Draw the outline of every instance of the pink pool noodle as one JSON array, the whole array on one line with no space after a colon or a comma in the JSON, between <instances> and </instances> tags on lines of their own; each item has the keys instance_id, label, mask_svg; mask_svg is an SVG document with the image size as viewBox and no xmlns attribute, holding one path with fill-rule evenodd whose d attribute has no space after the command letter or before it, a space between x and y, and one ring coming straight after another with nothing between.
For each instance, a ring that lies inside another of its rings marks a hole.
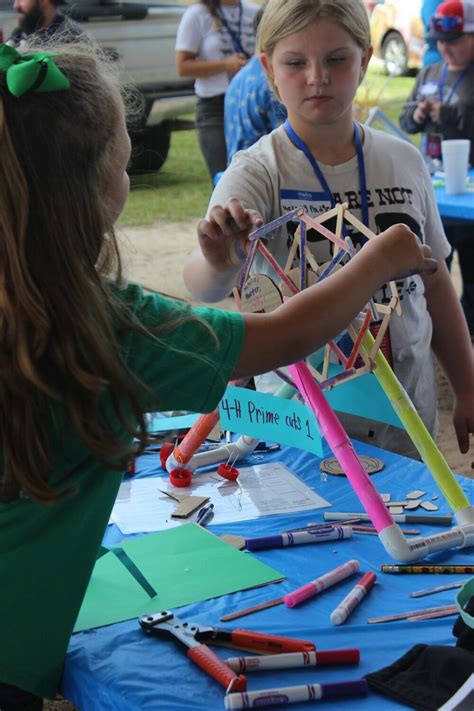
<instances>
[{"instance_id":1,"label":"pink pool noodle","mask_svg":"<svg viewBox=\"0 0 474 711\"><path fill-rule=\"evenodd\" d=\"M370 517L377 533L394 524L392 517L388 511L380 495L360 462L348 436L317 383L315 381L305 362L301 361L289 366L289 371L297 387L307 404L315 414L321 431L359 498L367 513Z\"/></svg>"}]
</instances>

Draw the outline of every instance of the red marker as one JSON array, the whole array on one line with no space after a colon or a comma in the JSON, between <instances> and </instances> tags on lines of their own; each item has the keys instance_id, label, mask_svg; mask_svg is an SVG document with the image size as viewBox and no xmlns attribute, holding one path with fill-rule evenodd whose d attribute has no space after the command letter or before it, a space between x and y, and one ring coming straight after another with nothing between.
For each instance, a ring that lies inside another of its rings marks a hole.
<instances>
[{"instance_id":1,"label":"red marker","mask_svg":"<svg viewBox=\"0 0 474 711\"><path fill-rule=\"evenodd\" d=\"M228 665L235 671L239 673L246 672L270 670L312 666L327 666L349 664L358 664L360 660L360 654L359 649L353 648L347 649L339 649L323 651L310 651L259 656L233 657L225 660Z\"/></svg>"},{"instance_id":2,"label":"red marker","mask_svg":"<svg viewBox=\"0 0 474 711\"><path fill-rule=\"evenodd\" d=\"M376 576L374 572L370 572L365 574L348 594L330 615L331 622L336 625L344 623L352 611L359 603L373 586L376 580Z\"/></svg>"}]
</instances>

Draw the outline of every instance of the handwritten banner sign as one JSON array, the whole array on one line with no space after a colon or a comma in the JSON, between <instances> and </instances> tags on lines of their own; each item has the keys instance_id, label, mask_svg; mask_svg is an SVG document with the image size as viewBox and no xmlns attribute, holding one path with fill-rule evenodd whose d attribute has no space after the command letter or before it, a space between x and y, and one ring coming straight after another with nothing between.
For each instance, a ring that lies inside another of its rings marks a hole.
<instances>
[{"instance_id":1,"label":"handwritten banner sign","mask_svg":"<svg viewBox=\"0 0 474 711\"><path fill-rule=\"evenodd\" d=\"M284 445L296 447L323 457L323 442L315 416L303 403L229 385L219 407L222 429L264 440L274 441ZM399 427L403 427L389 400L373 374L367 374L342 384L324 393L334 410L349 413ZM165 431L191 428L199 414L187 414L175 417L154 416L149 423L149 431ZM342 369L332 363L329 367L329 378Z\"/></svg>"},{"instance_id":2,"label":"handwritten banner sign","mask_svg":"<svg viewBox=\"0 0 474 711\"><path fill-rule=\"evenodd\" d=\"M323 456L323 441L315 415L303 404L295 400L290 400L229 385L219 407L222 428L235 432L261 439L266 439L312 452L319 457ZM403 427L388 398L373 374L367 374L337 386L325 394L331 406L335 410L368 418L398 427ZM329 366L329 377L342 370L337 366Z\"/></svg>"},{"instance_id":3,"label":"handwritten banner sign","mask_svg":"<svg viewBox=\"0 0 474 711\"><path fill-rule=\"evenodd\" d=\"M268 439L288 446L293 446L313 453L320 457L323 457L323 442L315 416L300 402L281 398L271 395L233 386L229 386L219 406L221 423L222 428L264 440Z\"/></svg>"}]
</instances>

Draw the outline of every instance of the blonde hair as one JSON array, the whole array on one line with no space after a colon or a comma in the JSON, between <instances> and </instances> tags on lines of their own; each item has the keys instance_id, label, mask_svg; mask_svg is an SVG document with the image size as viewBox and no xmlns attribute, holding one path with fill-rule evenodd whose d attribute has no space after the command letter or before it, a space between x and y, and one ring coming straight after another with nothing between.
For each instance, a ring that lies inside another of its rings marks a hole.
<instances>
[{"instance_id":1,"label":"blonde hair","mask_svg":"<svg viewBox=\"0 0 474 711\"><path fill-rule=\"evenodd\" d=\"M117 72L94 45L84 42L66 45L30 47L21 51L55 51L54 62L71 82L68 91L28 92L17 99L9 92L4 71L0 73L0 424L3 464L0 474L0 500L9 501L24 493L41 502L50 503L64 496L67 479L62 481L62 491L50 481L56 477L54 445L61 443L63 421L99 461L123 472L131 449L122 436L123 431L146 445L146 430L142 408L143 396L159 410L159 403L129 369L121 353L118 331L137 331L147 337L158 339L159 335L192 318L187 307L177 307L172 319L145 330L124 301L119 250L104 200L114 169L116 138L123 105Z\"/></svg>"},{"instance_id":2,"label":"blonde hair","mask_svg":"<svg viewBox=\"0 0 474 711\"><path fill-rule=\"evenodd\" d=\"M257 52L265 52L270 58L277 42L285 37L302 30L309 24L317 19L328 19L338 24L350 34L358 45L365 51L370 45L370 27L366 8L362 0L269 0L266 6L258 29L257 42Z\"/></svg>"}]
</instances>

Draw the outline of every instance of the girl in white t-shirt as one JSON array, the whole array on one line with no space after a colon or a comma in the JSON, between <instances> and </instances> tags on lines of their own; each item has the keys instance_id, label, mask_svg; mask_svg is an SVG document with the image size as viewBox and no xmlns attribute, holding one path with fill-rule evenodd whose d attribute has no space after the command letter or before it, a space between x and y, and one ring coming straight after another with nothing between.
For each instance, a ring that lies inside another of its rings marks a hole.
<instances>
[{"instance_id":1,"label":"girl in white t-shirt","mask_svg":"<svg viewBox=\"0 0 474 711\"><path fill-rule=\"evenodd\" d=\"M472 349L467 326L444 261L449 249L436 206L430 178L420 152L412 144L353 122L353 101L372 54L368 16L363 0L268 0L259 26L257 51L275 91L288 110L288 122L260 140L248 150L237 153L214 190L207 218L198 228L199 248L185 265L184 276L189 291L200 301L217 301L227 295L238 279L247 247L248 234L259 221L268 222L296 207L304 207L314 217L340 202L348 203L350 211L378 235L395 223L405 223L441 262L436 275L415 276L396 282L404 315L392 317L385 344L389 359L431 433L436 434L436 388L432 350L445 371L455 396L453 421L461 452L469 449L469 434L474 431L474 374ZM416 451L403 430L371 422L350 423L350 435L400 453L416 456ZM267 245L280 265L284 267L295 229L288 223L273 234ZM308 244L315 254L328 246L308 231ZM363 245L363 235L355 230L347 230L357 249ZM387 289L380 289L375 300L386 303ZM264 271L265 265L255 263L257 271Z\"/></svg>"},{"instance_id":2,"label":"girl in white t-shirt","mask_svg":"<svg viewBox=\"0 0 474 711\"><path fill-rule=\"evenodd\" d=\"M255 35L253 21L260 8L254 3L236 0L202 0L186 9L179 26L176 41L176 62L179 76L195 78L195 90L197 97L196 124L201 151L212 179L219 172L224 171L227 164L227 157L224 133L224 97L230 78L239 71L253 54L255 47Z\"/></svg>"}]
</instances>

